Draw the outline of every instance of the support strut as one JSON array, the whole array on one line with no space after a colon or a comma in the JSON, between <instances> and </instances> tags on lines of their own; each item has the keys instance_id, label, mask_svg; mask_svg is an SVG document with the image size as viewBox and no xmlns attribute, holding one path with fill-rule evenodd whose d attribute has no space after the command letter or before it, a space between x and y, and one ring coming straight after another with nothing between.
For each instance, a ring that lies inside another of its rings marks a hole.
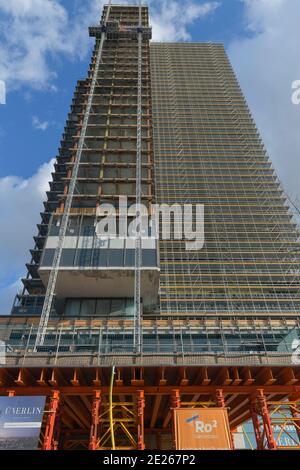
<instances>
[{"instance_id":1,"label":"support strut","mask_svg":"<svg viewBox=\"0 0 300 470\"><path fill-rule=\"evenodd\" d=\"M263 450L267 448L270 450L274 450L277 448L275 438L274 440L273 430L266 399L263 390L258 390L256 397L252 402L251 409L251 413L253 424L257 445L257 450Z\"/></svg>"},{"instance_id":2,"label":"support strut","mask_svg":"<svg viewBox=\"0 0 300 470\"><path fill-rule=\"evenodd\" d=\"M179 409L181 405L181 402L180 393L178 389L175 389L172 394L171 397L170 402L172 417L173 440L173 449L176 450L176 446L175 427L175 415L174 411L175 409Z\"/></svg>"},{"instance_id":3,"label":"support strut","mask_svg":"<svg viewBox=\"0 0 300 470\"><path fill-rule=\"evenodd\" d=\"M139 389L138 393L137 406L138 427L138 450L143 450L145 449L144 436L144 414L145 402L144 391Z\"/></svg>"},{"instance_id":4,"label":"support strut","mask_svg":"<svg viewBox=\"0 0 300 470\"><path fill-rule=\"evenodd\" d=\"M42 449L47 451L50 450L57 450L58 443L55 439L56 419L57 421L59 403L60 393L59 391L53 391L50 399L50 403L45 432L44 438L44 442L42 448Z\"/></svg>"},{"instance_id":5,"label":"support strut","mask_svg":"<svg viewBox=\"0 0 300 470\"><path fill-rule=\"evenodd\" d=\"M215 395L215 396L217 407L225 409L226 407L224 394L223 389L217 389ZM230 436L231 448L233 451L234 447L234 442L232 432L230 432Z\"/></svg>"},{"instance_id":6,"label":"support strut","mask_svg":"<svg viewBox=\"0 0 300 470\"><path fill-rule=\"evenodd\" d=\"M98 435L99 419L100 415L101 395L101 391L97 390L94 397L92 407L92 421L90 435L89 450L97 450L98 446Z\"/></svg>"},{"instance_id":7,"label":"support strut","mask_svg":"<svg viewBox=\"0 0 300 470\"><path fill-rule=\"evenodd\" d=\"M223 391L222 389L218 389L217 391L216 389L216 396L215 394L217 406L220 408L225 408L225 400L224 396Z\"/></svg>"}]
</instances>

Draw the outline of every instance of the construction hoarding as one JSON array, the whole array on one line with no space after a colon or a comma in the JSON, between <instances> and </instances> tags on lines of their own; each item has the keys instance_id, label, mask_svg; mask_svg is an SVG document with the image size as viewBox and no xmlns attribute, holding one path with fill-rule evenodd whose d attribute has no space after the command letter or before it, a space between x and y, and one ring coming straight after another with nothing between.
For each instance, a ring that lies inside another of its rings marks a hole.
<instances>
[{"instance_id":1,"label":"construction hoarding","mask_svg":"<svg viewBox=\"0 0 300 470\"><path fill-rule=\"evenodd\" d=\"M39 437L43 418L45 403L45 396L27 396L5 397L1 396L0 399L0 450L33 450L38 448Z\"/></svg>"},{"instance_id":2,"label":"construction hoarding","mask_svg":"<svg viewBox=\"0 0 300 470\"><path fill-rule=\"evenodd\" d=\"M174 427L175 433L176 449L181 450L231 450L232 448L230 431L227 410L220 408L182 408L174 410Z\"/></svg>"}]
</instances>

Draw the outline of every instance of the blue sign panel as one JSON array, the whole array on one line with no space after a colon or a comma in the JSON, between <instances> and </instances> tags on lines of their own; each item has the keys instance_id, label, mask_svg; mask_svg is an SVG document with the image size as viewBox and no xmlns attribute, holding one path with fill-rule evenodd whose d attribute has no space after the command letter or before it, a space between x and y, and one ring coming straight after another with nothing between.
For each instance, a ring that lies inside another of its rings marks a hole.
<instances>
[{"instance_id":1,"label":"blue sign panel","mask_svg":"<svg viewBox=\"0 0 300 470\"><path fill-rule=\"evenodd\" d=\"M25 396L17 396L15 397L0 397L0 450L33 450L38 448L38 444L43 417L46 397L42 396L31 397Z\"/></svg>"}]
</instances>

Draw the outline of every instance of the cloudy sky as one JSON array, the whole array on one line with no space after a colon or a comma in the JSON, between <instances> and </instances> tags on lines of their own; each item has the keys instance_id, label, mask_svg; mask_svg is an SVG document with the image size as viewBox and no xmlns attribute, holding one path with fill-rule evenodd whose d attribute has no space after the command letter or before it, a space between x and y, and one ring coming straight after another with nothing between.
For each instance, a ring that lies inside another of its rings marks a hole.
<instances>
[{"instance_id":1,"label":"cloudy sky","mask_svg":"<svg viewBox=\"0 0 300 470\"><path fill-rule=\"evenodd\" d=\"M6 83L7 94L6 105L0 104L0 315L9 313L13 297L20 286L19 280L25 273L24 265L29 259L29 250L33 245L32 238L42 205L68 111L77 79L85 77L93 41L88 37L87 28L99 18L103 0L0 0L0 80ZM292 199L300 203L300 136L300 106L292 103L292 82L300 79L299 46L300 42L300 0L149 0L154 41L215 41L224 43L274 165L285 189Z\"/></svg>"}]
</instances>

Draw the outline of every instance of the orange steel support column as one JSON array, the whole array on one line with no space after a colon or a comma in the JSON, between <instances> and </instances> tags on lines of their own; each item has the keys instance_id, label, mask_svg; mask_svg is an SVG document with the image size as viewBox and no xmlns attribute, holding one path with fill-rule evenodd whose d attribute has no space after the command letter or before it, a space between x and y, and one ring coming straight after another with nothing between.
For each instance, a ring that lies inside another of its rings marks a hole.
<instances>
[{"instance_id":1,"label":"orange steel support column","mask_svg":"<svg viewBox=\"0 0 300 470\"><path fill-rule=\"evenodd\" d=\"M225 402L224 394L222 389L217 389L216 392L215 396L217 405L217 407L221 408L225 408L226 407ZM230 431L230 435L231 445L232 451L234 448L234 443L232 434Z\"/></svg>"},{"instance_id":2,"label":"orange steel support column","mask_svg":"<svg viewBox=\"0 0 300 470\"><path fill-rule=\"evenodd\" d=\"M176 449L175 427L175 421L174 410L180 408L181 404L180 393L178 389L174 390L172 395L171 396L171 408L172 418L173 438L173 449L177 450Z\"/></svg>"},{"instance_id":3,"label":"orange steel support column","mask_svg":"<svg viewBox=\"0 0 300 470\"><path fill-rule=\"evenodd\" d=\"M45 432L44 441L42 449L45 450L57 450L57 442L54 441L54 433L59 403L59 391L53 391L50 400L50 407L49 412L47 418L47 422Z\"/></svg>"},{"instance_id":4,"label":"orange steel support column","mask_svg":"<svg viewBox=\"0 0 300 470\"><path fill-rule=\"evenodd\" d=\"M218 389L217 391L216 389L216 396L215 394L217 406L221 408L225 408L225 401L223 391L222 389Z\"/></svg>"},{"instance_id":5,"label":"orange steel support column","mask_svg":"<svg viewBox=\"0 0 300 470\"><path fill-rule=\"evenodd\" d=\"M262 434L259 420L258 415L256 411L256 404L257 403L253 402L251 404L251 414L253 427L254 429L255 437L257 445L257 450L261 450L264 448L263 443L263 434Z\"/></svg>"},{"instance_id":6,"label":"orange steel support column","mask_svg":"<svg viewBox=\"0 0 300 470\"><path fill-rule=\"evenodd\" d=\"M138 441L137 439L138 446L138 450L143 450L145 449L144 436L144 412L145 404L144 391L140 390L136 393L138 393L137 407L138 425Z\"/></svg>"},{"instance_id":7,"label":"orange steel support column","mask_svg":"<svg viewBox=\"0 0 300 470\"><path fill-rule=\"evenodd\" d=\"M58 450L58 446L61 434L62 415L63 411L63 397L60 397L59 405L55 422L54 429L54 438L53 442L54 446L53 445L53 450Z\"/></svg>"},{"instance_id":8,"label":"orange steel support column","mask_svg":"<svg viewBox=\"0 0 300 470\"><path fill-rule=\"evenodd\" d=\"M267 444L267 448L270 450L275 450L277 446L274 438L272 426L267 404L266 398L264 394L263 390L259 390L257 396L257 401L254 403L252 403L251 412L252 418L257 444L257 449L261 450L265 449L264 438L266 438ZM260 415L262 422L258 419Z\"/></svg>"},{"instance_id":9,"label":"orange steel support column","mask_svg":"<svg viewBox=\"0 0 300 470\"><path fill-rule=\"evenodd\" d=\"M292 407L290 408L293 418L295 418L298 420L294 423L297 424L294 426L300 443L300 413L299 413Z\"/></svg>"},{"instance_id":10,"label":"orange steel support column","mask_svg":"<svg viewBox=\"0 0 300 470\"><path fill-rule=\"evenodd\" d=\"M273 430L270 417L268 408L266 398L263 392L263 390L260 390L258 396L259 409L262 417L265 434L267 440L268 447L271 451L276 449L276 444L273 433Z\"/></svg>"},{"instance_id":11,"label":"orange steel support column","mask_svg":"<svg viewBox=\"0 0 300 470\"><path fill-rule=\"evenodd\" d=\"M93 401L92 410L92 421L90 435L89 450L97 450L98 436L98 429L100 412L101 398L101 392L102 391L98 390L95 392L95 396Z\"/></svg>"}]
</instances>

